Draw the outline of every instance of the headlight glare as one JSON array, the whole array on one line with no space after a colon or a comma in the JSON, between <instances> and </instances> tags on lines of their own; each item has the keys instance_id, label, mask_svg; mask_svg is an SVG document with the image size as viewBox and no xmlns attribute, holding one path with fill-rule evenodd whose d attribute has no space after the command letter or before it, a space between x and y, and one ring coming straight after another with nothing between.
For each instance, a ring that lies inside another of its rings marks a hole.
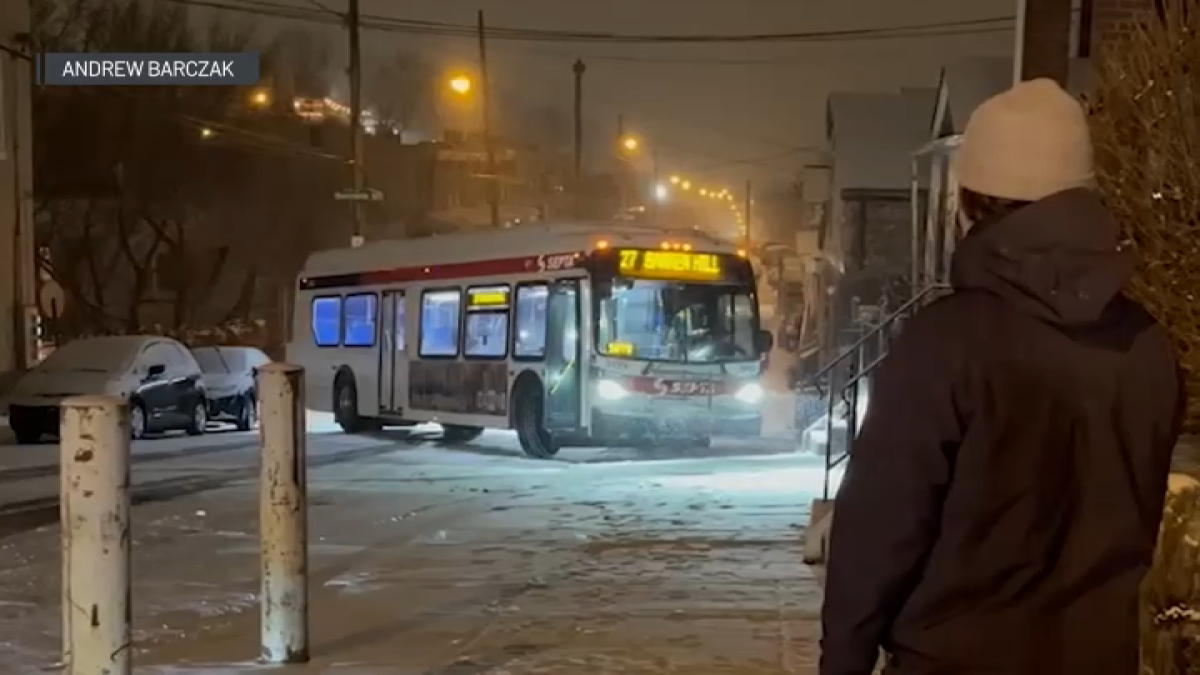
<instances>
[{"instance_id":1,"label":"headlight glare","mask_svg":"<svg viewBox=\"0 0 1200 675\"><path fill-rule=\"evenodd\" d=\"M760 384L751 382L745 385L738 390L735 396L740 401L751 404L757 404L763 399L765 392Z\"/></svg>"},{"instance_id":2,"label":"headlight glare","mask_svg":"<svg viewBox=\"0 0 1200 675\"><path fill-rule=\"evenodd\" d=\"M597 384L596 390L599 397L603 399L612 401L619 400L627 396L628 392L620 383L612 380L600 380Z\"/></svg>"}]
</instances>

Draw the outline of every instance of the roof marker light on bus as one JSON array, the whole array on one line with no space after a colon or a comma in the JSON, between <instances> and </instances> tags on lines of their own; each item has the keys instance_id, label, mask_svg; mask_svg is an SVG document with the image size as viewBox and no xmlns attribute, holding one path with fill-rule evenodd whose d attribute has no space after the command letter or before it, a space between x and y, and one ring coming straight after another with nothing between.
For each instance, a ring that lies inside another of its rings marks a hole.
<instances>
[{"instance_id":1,"label":"roof marker light on bus","mask_svg":"<svg viewBox=\"0 0 1200 675\"><path fill-rule=\"evenodd\" d=\"M683 245L683 250L686 251L691 251L692 249L692 245L686 243L684 244Z\"/></svg>"},{"instance_id":2,"label":"roof marker light on bus","mask_svg":"<svg viewBox=\"0 0 1200 675\"><path fill-rule=\"evenodd\" d=\"M665 241L661 243L661 248L664 250L668 250L670 249L670 245L669 243Z\"/></svg>"}]
</instances>

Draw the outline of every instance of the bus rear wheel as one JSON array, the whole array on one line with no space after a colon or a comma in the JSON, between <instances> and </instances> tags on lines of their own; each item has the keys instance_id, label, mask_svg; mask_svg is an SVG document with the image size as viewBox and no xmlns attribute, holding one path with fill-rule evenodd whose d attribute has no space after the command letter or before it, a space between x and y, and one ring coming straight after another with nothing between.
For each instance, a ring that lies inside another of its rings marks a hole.
<instances>
[{"instance_id":1,"label":"bus rear wheel","mask_svg":"<svg viewBox=\"0 0 1200 675\"><path fill-rule=\"evenodd\" d=\"M544 395L539 386L523 386L516 398L515 425L522 450L527 456L537 459L551 459L557 454L559 447L550 433L545 429L543 413L544 405Z\"/></svg>"}]
</instances>

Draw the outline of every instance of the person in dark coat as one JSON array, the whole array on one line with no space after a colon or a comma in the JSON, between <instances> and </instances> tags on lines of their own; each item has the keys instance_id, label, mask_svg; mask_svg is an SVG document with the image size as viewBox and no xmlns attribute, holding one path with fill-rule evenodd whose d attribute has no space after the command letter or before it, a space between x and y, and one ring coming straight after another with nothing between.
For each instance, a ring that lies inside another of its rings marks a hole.
<instances>
[{"instance_id":1,"label":"person in dark coat","mask_svg":"<svg viewBox=\"0 0 1200 675\"><path fill-rule=\"evenodd\" d=\"M823 612L821 675L870 675L883 651L889 675L1134 675L1138 672L1139 586L1153 558L1172 454L1185 410L1181 374L1168 336L1144 308L1121 292L1132 274L1131 260L1119 247L1120 226L1093 187L1092 147L1084 111L1075 99L1048 79L1025 82L981 105L969 121L953 167L961 188L959 210L967 231L953 255L951 292L907 321L873 380L869 406L834 507Z\"/></svg>"}]
</instances>

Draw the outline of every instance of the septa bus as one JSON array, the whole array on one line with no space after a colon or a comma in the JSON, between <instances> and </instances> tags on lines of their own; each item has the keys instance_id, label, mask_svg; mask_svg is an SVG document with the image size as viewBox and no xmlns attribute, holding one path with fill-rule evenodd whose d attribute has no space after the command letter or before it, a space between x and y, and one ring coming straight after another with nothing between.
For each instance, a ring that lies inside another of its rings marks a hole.
<instances>
[{"instance_id":1,"label":"septa bus","mask_svg":"<svg viewBox=\"0 0 1200 675\"><path fill-rule=\"evenodd\" d=\"M288 359L306 368L307 406L332 412L340 426L351 434L388 425L441 424L450 443L471 440L488 428L514 428L526 454L546 459L565 446L685 442L707 445L712 435L760 435L762 388L758 381L772 336L760 328L754 273L744 251L699 232L670 232L640 225L570 223L521 226L505 230L369 243L361 247L317 252L308 259L298 281Z\"/></svg>"}]
</instances>

